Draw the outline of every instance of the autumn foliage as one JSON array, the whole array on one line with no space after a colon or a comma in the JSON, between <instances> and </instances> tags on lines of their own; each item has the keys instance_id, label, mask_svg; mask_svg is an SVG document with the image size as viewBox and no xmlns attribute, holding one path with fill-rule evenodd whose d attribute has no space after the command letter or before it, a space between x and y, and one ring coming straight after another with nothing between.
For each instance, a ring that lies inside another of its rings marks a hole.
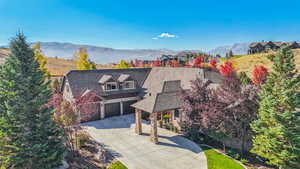
<instances>
[{"instance_id":1,"label":"autumn foliage","mask_svg":"<svg viewBox=\"0 0 300 169\"><path fill-rule=\"evenodd\" d=\"M92 119L93 115L93 112L97 112L96 110L96 106L93 102L96 96L95 92L88 92L76 97L72 103L64 99L62 93L54 93L52 98L51 98L46 106L54 108L54 119L60 127L64 129L64 136L66 140L65 144L66 144L73 156L74 155L78 155L79 143L78 139L76 139L81 130L80 122L84 122Z\"/></svg>"},{"instance_id":2,"label":"autumn foliage","mask_svg":"<svg viewBox=\"0 0 300 169\"><path fill-rule=\"evenodd\" d=\"M228 61L225 61L220 67L220 72L223 76L227 77L230 76L235 72L232 62Z\"/></svg>"},{"instance_id":3,"label":"autumn foliage","mask_svg":"<svg viewBox=\"0 0 300 169\"><path fill-rule=\"evenodd\" d=\"M217 67L217 60L214 58L210 60L210 64L213 69L216 69Z\"/></svg>"},{"instance_id":4,"label":"autumn foliage","mask_svg":"<svg viewBox=\"0 0 300 169\"><path fill-rule=\"evenodd\" d=\"M264 66L263 66L255 66L252 73L252 82L257 85L261 85L266 80L268 73L267 67L266 69Z\"/></svg>"},{"instance_id":5,"label":"autumn foliage","mask_svg":"<svg viewBox=\"0 0 300 169\"><path fill-rule=\"evenodd\" d=\"M179 62L176 60L172 60L171 63L171 67L180 67Z\"/></svg>"},{"instance_id":6,"label":"autumn foliage","mask_svg":"<svg viewBox=\"0 0 300 169\"><path fill-rule=\"evenodd\" d=\"M159 60L158 59L154 61L153 60L152 66L155 67L160 67L161 65Z\"/></svg>"},{"instance_id":7,"label":"autumn foliage","mask_svg":"<svg viewBox=\"0 0 300 169\"><path fill-rule=\"evenodd\" d=\"M201 56L197 56L194 60L193 66L196 67L201 67L201 65L203 61L203 57Z\"/></svg>"},{"instance_id":8,"label":"autumn foliage","mask_svg":"<svg viewBox=\"0 0 300 169\"><path fill-rule=\"evenodd\" d=\"M188 62L190 61L186 61L184 67L189 68L191 67L190 63Z\"/></svg>"},{"instance_id":9,"label":"autumn foliage","mask_svg":"<svg viewBox=\"0 0 300 169\"><path fill-rule=\"evenodd\" d=\"M257 100L258 98L256 85L243 85L235 75L224 78L219 87L215 89L210 87L211 83L212 82L199 79L192 81L191 91L182 91L181 96L181 107L184 113L183 119L188 126L199 125L199 132L203 133L220 140L218 141L224 141L225 136L226 137L239 140L240 150L244 153L245 148L251 137L250 124L256 117L258 109L258 104ZM224 138L220 138L221 134Z\"/></svg>"}]
</instances>

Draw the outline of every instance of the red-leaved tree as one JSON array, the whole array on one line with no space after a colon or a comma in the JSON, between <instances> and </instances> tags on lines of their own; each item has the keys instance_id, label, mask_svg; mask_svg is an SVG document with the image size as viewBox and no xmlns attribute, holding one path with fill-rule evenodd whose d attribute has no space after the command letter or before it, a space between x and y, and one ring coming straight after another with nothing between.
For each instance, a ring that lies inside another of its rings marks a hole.
<instances>
[{"instance_id":1,"label":"red-leaved tree","mask_svg":"<svg viewBox=\"0 0 300 169\"><path fill-rule=\"evenodd\" d=\"M161 60L156 59L158 60L153 61L152 66L155 67L160 67L161 66L160 61Z\"/></svg>"},{"instance_id":2,"label":"red-leaved tree","mask_svg":"<svg viewBox=\"0 0 300 169\"><path fill-rule=\"evenodd\" d=\"M224 140L219 137L229 137L233 139L239 140L241 152L244 152L246 143L251 139L251 133L250 124L256 117L258 109L258 99L256 86L252 85L243 85L235 75L235 73L231 73L229 76L225 77L222 83L215 89L208 86L212 83L198 79L198 80L192 82L192 89L189 91L185 91L181 93L182 105L182 109L187 118L187 124L200 126L199 131L212 137L224 142Z\"/></svg>"},{"instance_id":3,"label":"red-leaved tree","mask_svg":"<svg viewBox=\"0 0 300 169\"><path fill-rule=\"evenodd\" d=\"M173 60L170 62L170 66L173 67L180 67L179 62L177 60Z\"/></svg>"},{"instance_id":4,"label":"red-leaved tree","mask_svg":"<svg viewBox=\"0 0 300 169\"><path fill-rule=\"evenodd\" d=\"M225 109L223 108L219 111L217 111L222 113L218 117L224 120L222 128L231 138L239 140L240 144L240 149L242 153L245 152L245 148L246 144L251 140L252 132L251 133L250 123L256 119L259 107L258 102L258 88L254 85L243 85L237 77L235 73L232 73L231 75L225 78L221 84L215 91L213 97L217 98L218 102L226 105Z\"/></svg>"},{"instance_id":5,"label":"red-leaved tree","mask_svg":"<svg viewBox=\"0 0 300 169\"><path fill-rule=\"evenodd\" d=\"M214 58L210 60L210 64L213 69L216 69L217 67L217 60Z\"/></svg>"},{"instance_id":6,"label":"red-leaved tree","mask_svg":"<svg viewBox=\"0 0 300 169\"><path fill-rule=\"evenodd\" d=\"M188 62L190 61L186 61L184 67L189 68L191 67L190 63Z\"/></svg>"},{"instance_id":7,"label":"red-leaved tree","mask_svg":"<svg viewBox=\"0 0 300 169\"><path fill-rule=\"evenodd\" d=\"M235 72L232 62L228 61L226 61L221 65L220 66L220 72L223 76L228 77L230 76Z\"/></svg>"},{"instance_id":8,"label":"red-leaved tree","mask_svg":"<svg viewBox=\"0 0 300 169\"><path fill-rule=\"evenodd\" d=\"M196 67L201 67L201 65L203 61L203 57L202 56L198 56L194 59L193 64L193 66Z\"/></svg>"},{"instance_id":9,"label":"red-leaved tree","mask_svg":"<svg viewBox=\"0 0 300 169\"><path fill-rule=\"evenodd\" d=\"M94 101L96 95L92 92L89 92L84 95L81 95L77 97L75 97L74 101L71 102L64 99L63 95L60 93L54 93L52 99L50 99L48 104L46 106L53 107L55 111L54 114L54 119L56 120L60 127L64 129L64 135L66 139L65 143L71 153L71 154L76 156L78 155L79 145L78 139L77 139L79 131L81 130L80 123L81 121L85 121L86 119L90 119L92 115L92 112L95 112L94 106L91 106L93 101Z\"/></svg>"},{"instance_id":10,"label":"red-leaved tree","mask_svg":"<svg viewBox=\"0 0 300 169\"><path fill-rule=\"evenodd\" d=\"M252 73L252 82L257 85L260 85L264 83L267 77L268 73L267 67L266 69L264 66L255 66Z\"/></svg>"}]
</instances>

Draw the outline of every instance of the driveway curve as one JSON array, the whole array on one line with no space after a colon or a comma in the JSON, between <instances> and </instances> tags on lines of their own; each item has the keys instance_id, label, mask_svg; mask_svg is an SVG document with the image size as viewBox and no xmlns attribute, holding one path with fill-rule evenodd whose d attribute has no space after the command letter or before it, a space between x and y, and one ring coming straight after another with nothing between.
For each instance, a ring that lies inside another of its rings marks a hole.
<instances>
[{"instance_id":1,"label":"driveway curve","mask_svg":"<svg viewBox=\"0 0 300 169\"><path fill-rule=\"evenodd\" d=\"M143 135L138 135L134 133L135 123L134 115L126 115L122 116L114 117L102 120L85 123L82 124L83 128L98 142L105 145L113 155L130 169L207 169L207 162L205 154L198 145L191 141L165 129L158 128L159 142L158 144L153 144L150 140L150 125L143 121L142 127L143 131Z\"/></svg>"}]
</instances>

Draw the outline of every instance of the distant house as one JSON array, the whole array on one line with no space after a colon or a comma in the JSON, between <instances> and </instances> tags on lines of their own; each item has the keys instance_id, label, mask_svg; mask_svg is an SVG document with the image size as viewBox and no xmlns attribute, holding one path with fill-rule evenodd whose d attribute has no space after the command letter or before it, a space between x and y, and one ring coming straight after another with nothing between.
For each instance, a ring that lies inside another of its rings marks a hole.
<instances>
[{"instance_id":1,"label":"distant house","mask_svg":"<svg viewBox=\"0 0 300 169\"><path fill-rule=\"evenodd\" d=\"M275 51L276 50L284 46L288 46L291 50L292 49L300 48L300 43L294 42L275 42L270 41L266 42L257 42L251 43L249 47L248 54L262 53L267 52L271 50Z\"/></svg>"},{"instance_id":2,"label":"distant house","mask_svg":"<svg viewBox=\"0 0 300 169\"><path fill-rule=\"evenodd\" d=\"M93 116L90 120L98 120L113 116L116 116L133 113L135 112L134 108L138 108L139 110L151 113L153 111L168 112L172 114L172 118L175 123L181 120L179 98L177 94L180 89L191 89L191 81L197 78L209 80L212 82L212 85L217 85L221 82L222 78L220 74L212 71L198 68L183 68L161 67L156 67L154 68L142 68L120 69L84 70L86 71L73 70L66 74L63 79L62 90L64 98L70 101L74 100L75 97L91 92L95 93L97 97L94 101L96 108L93 113L92 111Z\"/></svg>"}]
</instances>

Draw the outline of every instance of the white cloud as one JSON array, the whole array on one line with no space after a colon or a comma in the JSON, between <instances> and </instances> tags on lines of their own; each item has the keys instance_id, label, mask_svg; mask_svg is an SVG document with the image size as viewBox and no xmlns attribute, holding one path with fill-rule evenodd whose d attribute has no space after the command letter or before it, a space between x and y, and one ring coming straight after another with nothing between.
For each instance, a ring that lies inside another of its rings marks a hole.
<instances>
[{"instance_id":1,"label":"white cloud","mask_svg":"<svg viewBox=\"0 0 300 169\"><path fill-rule=\"evenodd\" d=\"M157 37L164 38L176 38L176 35L175 35L168 33L162 33Z\"/></svg>"},{"instance_id":2,"label":"white cloud","mask_svg":"<svg viewBox=\"0 0 300 169\"><path fill-rule=\"evenodd\" d=\"M167 33L161 33L161 34L157 36L152 38L153 40L157 40L163 38L175 38L179 37L173 34Z\"/></svg>"}]
</instances>

